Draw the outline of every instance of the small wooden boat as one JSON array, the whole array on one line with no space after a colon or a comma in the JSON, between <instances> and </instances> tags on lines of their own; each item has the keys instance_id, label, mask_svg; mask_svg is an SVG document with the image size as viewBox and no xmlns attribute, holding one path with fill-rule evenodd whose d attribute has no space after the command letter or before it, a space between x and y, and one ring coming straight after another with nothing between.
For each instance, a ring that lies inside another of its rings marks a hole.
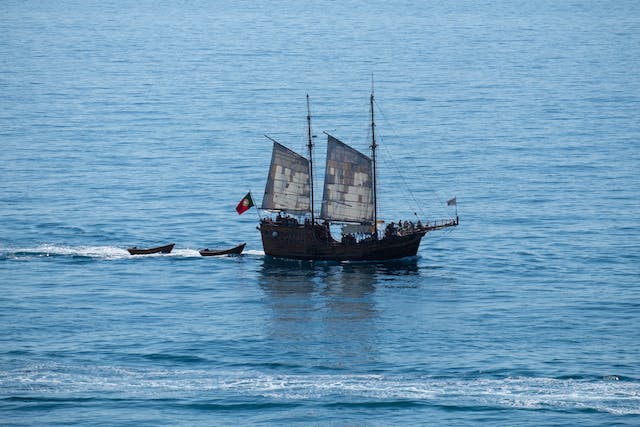
<instances>
[{"instance_id":1,"label":"small wooden boat","mask_svg":"<svg viewBox=\"0 0 640 427\"><path fill-rule=\"evenodd\" d=\"M167 254L171 252L175 245L174 243L166 245L157 247L149 248L141 248L133 247L126 250L132 255L145 255L149 254L162 253Z\"/></svg>"},{"instance_id":2,"label":"small wooden boat","mask_svg":"<svg viewBox=\"0 0 640 427\"><path fill-rule=\"evenodd\" d=\"M203 256L210 256L233 255L237 255L241 254L245 247L247 243L243 243L232 248L226 249L215 249L211 250L207 248L198 252Z\"/></svg>"}]
</instances>

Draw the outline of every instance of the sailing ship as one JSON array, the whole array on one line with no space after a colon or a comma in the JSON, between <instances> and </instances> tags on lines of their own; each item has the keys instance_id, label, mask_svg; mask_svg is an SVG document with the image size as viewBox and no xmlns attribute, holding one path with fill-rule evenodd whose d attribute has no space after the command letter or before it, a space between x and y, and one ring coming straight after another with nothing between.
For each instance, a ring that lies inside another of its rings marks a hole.
<instances>
[{"instance_id":1,"label":"sailing ship","mask_svg":"<svg viewBox=\"0 0 640 427\"><path fill-rule=\"evenodd\" d=\"M422 238L430 231L457 226L459 221L456 213L456 218L425 223L408 221L388 224L384 229L379 229L378 206L376 179L376 151L378 146L375 135L374 106L373 91L370 96L371 120L371 156L366 155L327 133L327 149L325 175L322 200L318 218L315 213L313 171L313 141L308 94L307 99L308 159L267 136L273 143L272 157L261 208L267 215L260 215L260 231L265 254L275 257L308 260L343 261L367 261L390 260L416 256ZM333 237L331 225L341 227L339 238Z\"/></svg>"}]
</instances>

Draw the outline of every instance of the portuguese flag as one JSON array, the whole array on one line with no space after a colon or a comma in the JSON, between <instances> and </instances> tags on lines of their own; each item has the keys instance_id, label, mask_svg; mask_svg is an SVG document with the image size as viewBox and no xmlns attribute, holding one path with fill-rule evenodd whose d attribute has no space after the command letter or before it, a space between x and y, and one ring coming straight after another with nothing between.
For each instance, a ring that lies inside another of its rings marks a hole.
<instances>
[{"instance_id":1,"label":"portuguese flag","mask_svg":"<svg viewBox=\"0 0 640 427\"><path fill-rule=\"evenodd\" d=\"M250 192L246 194L246 195L238 204L235 209L239 215L245 212L249 209L254 205Z\"/></svg>"}]
</instances>

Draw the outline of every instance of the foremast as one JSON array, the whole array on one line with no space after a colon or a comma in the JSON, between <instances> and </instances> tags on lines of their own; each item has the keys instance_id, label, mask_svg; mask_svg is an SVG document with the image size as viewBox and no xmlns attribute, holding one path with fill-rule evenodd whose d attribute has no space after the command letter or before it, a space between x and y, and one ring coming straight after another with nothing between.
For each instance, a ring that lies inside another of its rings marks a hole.
<instances>
[{"instance_id":1,"label":"foremast","mask_svg":"<svg viewBox=\"0 0 640 427\"><path fill-rule=\"evenodd\" d=\"M377 197L376 174L376 150L377 146L375 136L374 106L373 83L372 85L372 91L370 97L371 119L371 133L372 139L371 139L372 165L373 193L373 203L374 217L373 226L374 234L377 238L378 235L377 220Z\"/></svg>"}]
</instances>

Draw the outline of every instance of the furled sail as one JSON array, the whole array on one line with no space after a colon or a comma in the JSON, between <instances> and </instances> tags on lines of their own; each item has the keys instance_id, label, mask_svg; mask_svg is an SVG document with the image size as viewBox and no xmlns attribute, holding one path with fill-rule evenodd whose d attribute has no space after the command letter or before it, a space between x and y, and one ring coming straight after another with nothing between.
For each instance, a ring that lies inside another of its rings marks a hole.
<instances>
[{"instance_id":1,"label":"furled sail","mask_svg":"<svg viewBox=\"0 0 640 427\"><path fill-rule=\"evenodd\" d=\"M309 161L303 157L282 145L274 141L271 164L262 203L262 209L273 210L281 210L293 213L300 213L309 212L310 208L310 184Z\"/></svg>"},{"instance_id":2,"label":"furled sail","mask_svg":"<svg viewBox=\"0 0 640 427\"><path fill-rule=\"evenodd\" d=\"M373 187L372 174L372 162L370 158L333 137L328 135L326 171L321 212L321 218L337 221L372 222L374 217Z\"/></svg>"}]
</instances>

